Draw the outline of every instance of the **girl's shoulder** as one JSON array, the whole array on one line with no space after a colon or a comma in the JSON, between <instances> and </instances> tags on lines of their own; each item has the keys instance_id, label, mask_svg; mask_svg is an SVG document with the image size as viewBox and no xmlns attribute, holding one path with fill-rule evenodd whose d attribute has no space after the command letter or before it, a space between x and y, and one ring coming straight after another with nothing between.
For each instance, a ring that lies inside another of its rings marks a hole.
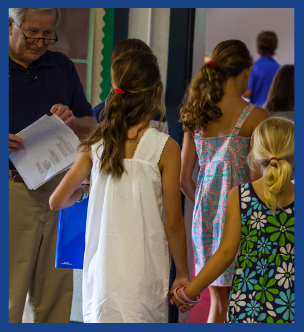
<instances>
[{"instance_id":1,"label":"girl's shoulder","mask_svg":"<svg viewBox=\"0 0 304 332\"><path fill-rule=\"evenodd\" d=\"M250 137L257 126L263 121L269 118L270 114L264 109L258 106L254 105L255 106L252 110L248 116L241 129L239 133L240 136L246 136Z\"/></svg>"},{"instance_id":2,"label":"girl's shoulder","mask_svg":"<svg viewBox=\"0 0 304 332\"><path fill-rule=\"evenodd\" d=\"M139 159L144 160L149 162L158 163L165 147L170 139L170 136L151 127L145 131L138 144L134 155L135 159Z\"/></svg>"},{"instance_id":3,"label":"girl's shoulder","mask_svg":"<svg viewBox=\"0 0 304 332\"><path fill-rule=\"evenodd\" d=\"M249 122L255 127L260 123L270 117L270 116L269 112L262 108L258 106L255 106L252 111L248 117L248 122Z\"/></svg>"}]
</instances>

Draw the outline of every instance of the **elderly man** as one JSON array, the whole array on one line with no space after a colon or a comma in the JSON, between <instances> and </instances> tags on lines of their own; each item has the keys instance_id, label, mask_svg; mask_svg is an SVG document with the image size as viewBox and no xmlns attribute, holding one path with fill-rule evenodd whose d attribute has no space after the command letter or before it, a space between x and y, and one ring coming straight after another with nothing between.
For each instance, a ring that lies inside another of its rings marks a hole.
<instances>
[{"instance_id":1,"label":"elderly man","mask_svg":"<svg viewBox=\"0 0 304 332\"><path fill-rule=\"evenodd\" d=\"M80 137L85 135L96 126L96 121L93 115L91 106L87 101L73 63L64 54L49 51L47 47L58 40L55 30L60 18L60 8L9 8L9 155L24 148L24 140L15 134L20 131L38 119L45 114L49 115L56 114ZM22 179L15 169L12 163L9 163L9 182L9 322L21 322L27 293L33 308L34 322L69 322L73 289L72 270L66 269L54 269L55 257L58 213L51 211L48 202L49 196L57 186L62 178L63 174L58 175L36 190L28 190Z\"/></svg>"}]
</instances>

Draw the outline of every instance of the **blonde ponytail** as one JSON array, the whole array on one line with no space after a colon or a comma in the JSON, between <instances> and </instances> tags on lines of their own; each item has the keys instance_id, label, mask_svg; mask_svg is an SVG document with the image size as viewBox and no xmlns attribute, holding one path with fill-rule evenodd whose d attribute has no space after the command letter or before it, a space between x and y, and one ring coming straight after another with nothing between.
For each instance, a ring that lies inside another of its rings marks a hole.
<instances>
[{"instance_id":1,"label":"blonde ponytail","mask_svg":"<svg viewBox=\"0 0 304 332\"><path fill-rule=\"evenodd\" d=\"M281 192L285 190L291 179L293 169L291 163L293 162L294 154L294 124L292 121L278 117L273 117L262 122L255 130L252 137L252 148L249 157L249 165L254 162L264 168L265 168L264 177L264 188L263 192L266 206L271 209L274 215L277 208L283 208L278 204L277 197Z\"/></svg>"}]
</instances>

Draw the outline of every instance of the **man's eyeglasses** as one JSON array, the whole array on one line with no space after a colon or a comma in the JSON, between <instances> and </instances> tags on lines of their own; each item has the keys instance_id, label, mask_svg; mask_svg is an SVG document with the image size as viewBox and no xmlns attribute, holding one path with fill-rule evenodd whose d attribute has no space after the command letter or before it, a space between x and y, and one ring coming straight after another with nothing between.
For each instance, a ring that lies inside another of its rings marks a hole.
<instances>
[{"instance_id":1,"label":"man's eyeglasses","mask_svg":"<svg viewBox=\"0 0 304 332\"><path fill-rule=\"evenodd\" d=\"M39 40L43 40L44 45L51 45L57 42L58 40L58 38L55 31L54 30L55 38L53 39L41 37L39 38L30 37L26 37L20 28L17 24L15 24L21 32L23 37L26 41L27 43L31 44L35 44L39 42Z\"/></svg>"}]
</instances>

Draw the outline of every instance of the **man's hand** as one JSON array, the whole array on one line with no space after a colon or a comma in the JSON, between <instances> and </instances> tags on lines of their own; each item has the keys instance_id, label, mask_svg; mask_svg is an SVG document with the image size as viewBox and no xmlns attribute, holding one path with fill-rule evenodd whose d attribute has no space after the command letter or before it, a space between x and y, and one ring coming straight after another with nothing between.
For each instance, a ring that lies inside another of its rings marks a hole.
<instances>
[{"instance_id":1,"label":"man's hand","mask_svg":"<svg viewBox=\"0 0 304 332\"><path fill-rule=\"evenodd\" d=\"M61 119L63 120L66 125L73 129L73 128L75 125L77 120L73 113L69 108L68 106L60 104L57 104L53 105L50 111L51 113L56 115Z\"/></svg>"},{"instance_id":2,"label":"man's hand","mask_svg":"<svg viewBox=\"0 0 304 332\"><path fill-rule=\"evenodd\" d=\"M79 138L83 138L84 137L92 130L96 128L97 124L97 122L94 116L75 117L69 107L61 104L57 104L53 105L50 111L52 114L56 114L59 118L63 120L66 125L70 127Z\"/></svg>"},{"instance_id":3,"label":"man's hand","mask_svg":"<svg viewBox=\"0 0 304 332\"><path fill-rule=\"evenodd\" d=\"M19 151L20 149L24 149L24 147L23 143L25 142L24 139L18 136L13 134L9 134L9 154L11 154L13 152Z\"/></svg>"}]
</instances>

